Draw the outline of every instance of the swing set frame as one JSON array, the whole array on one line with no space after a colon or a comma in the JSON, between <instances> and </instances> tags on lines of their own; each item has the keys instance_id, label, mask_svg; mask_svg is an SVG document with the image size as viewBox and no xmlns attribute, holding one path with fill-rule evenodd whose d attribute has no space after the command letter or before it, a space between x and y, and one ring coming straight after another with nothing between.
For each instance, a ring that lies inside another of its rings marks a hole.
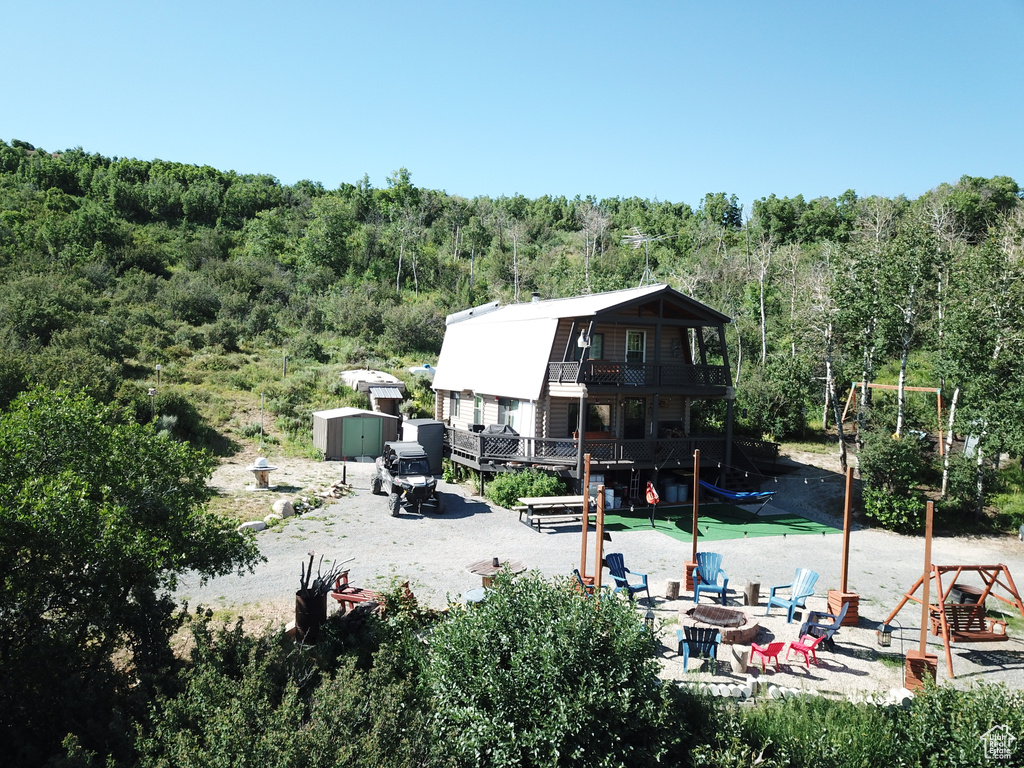
<instances>
[{"instance_id":1,"label":"swing set frame","mask_svg":"<svg viewBox=\"0 0 1024 768\"><path fill-rule=\"evenodd\" d=\"M942 420L942 407L941 388L925 387L904 386L903 391L915 392L936 393L938 440L938 452L940 457L944 455ZM858 388L863 389L863 382L853 382L842 415L841 422L845 423L852 404L856 406L856 393ZM893 390L898 390L900 386L872 383L867 383L867 387L872 389Z\"/></svg>"}]
</instances>

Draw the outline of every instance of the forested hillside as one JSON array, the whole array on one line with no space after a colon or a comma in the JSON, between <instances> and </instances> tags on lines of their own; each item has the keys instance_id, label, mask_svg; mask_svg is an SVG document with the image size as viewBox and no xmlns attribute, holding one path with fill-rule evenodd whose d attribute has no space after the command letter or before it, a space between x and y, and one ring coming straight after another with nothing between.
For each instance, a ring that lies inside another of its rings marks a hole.
<instances>
[{"instance_id":1,"label":"forested hillside","mask_svg":"<svg viewBox=\"0 0 1024 768\"><path fill-rule=\"evenodd\" d=\"M960 496L980 504L993 462L1003 452L1019 458L1024 450L1024 203L1014 179L962 177L914 200L857 196L852 189L835 198L768 198L743 203L727 193L710 193L696 205L642 199L466 198L414 186L409 171L400 168L378 189L367 178L332 189L308 180L287 187L273 178L170 162L103 157L77 149L53 152L16 140L0 144L0 408L33 384L55 387L61 380L102 400L131 406L143 422L156 410L172 432L224 450L250 428L253 409L263 393L280 434L308 441L309 411L350 401L333 372L356 364L392 369L437 356L447 313L494 299L510 302L628 287L647 279L666 283L734 317L728 336L742 430L780 440L834 425L853 381L942 387L944 418L952 412L956 433L976 436L979 460L956 475ZM937 433L935 398L875 392L873 409L860 408L861 426L901 435L912 429ZM154 403L146 398L159 363L164 377ZM652 237L640 244L623 240L639 232ZM883 477L877 484L899 491L899 483Z\"/></svg>"}]
</instances>

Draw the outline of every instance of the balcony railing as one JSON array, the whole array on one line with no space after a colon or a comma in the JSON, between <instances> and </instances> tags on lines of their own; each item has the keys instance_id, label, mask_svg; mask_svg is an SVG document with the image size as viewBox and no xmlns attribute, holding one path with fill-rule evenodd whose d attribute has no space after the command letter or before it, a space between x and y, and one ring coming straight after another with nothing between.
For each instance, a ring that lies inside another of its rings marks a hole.
<instances>
[{"instance_id":1,"label":"balcony railing","mask_svg":"<svg viewBox=\"0 0 1024 768\"><path fill-rule=\"evenodd\" d=\"M580 361L549 362L548 383L581 383L591 386L618 386L622 387L639 386L648 387L706 389L725 387L729 385L729 372L726 366L672 363L659 365L618 362L594 361L587 360L581 365Z\"/></svg>"},{"instance_id":2,"label":"balcony railing","mask_svg":"<svg viewBox=\"0 0 1024 768\"><path fill-rule=\"evenodd\" d=\"M454 460L463 459L475 464L516 462L546 466L566 466L575 467L578 455L577 440L570 438L537 438L507 435L493 435L446 427L444 440ZM725 436L691 436L684 438L649 439L586 439L582 451L591 455L591 461L598 463L631 463L637 467L686 465L692 458L694 449L701 449L702 460L719 462L725 459Z\"/></svg>"}]
</instances>

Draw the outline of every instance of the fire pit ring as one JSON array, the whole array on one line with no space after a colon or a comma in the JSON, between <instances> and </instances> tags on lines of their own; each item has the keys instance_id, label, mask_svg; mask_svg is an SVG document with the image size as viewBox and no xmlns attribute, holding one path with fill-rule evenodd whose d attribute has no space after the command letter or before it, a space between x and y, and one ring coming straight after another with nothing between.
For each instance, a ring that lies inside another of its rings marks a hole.
<instances>
[{"instance_id":1,"label":"fire pit ring","mask_svg":"<svg viewBox=\"0 0 1024 768\"><path fill-rule=\"evenodd\" d=\"M760 628L759 623L751 616L742 611L715 605L699 605L684 611L680 610L680 624L714 626L721 628L723 644L749 644L755 639Z\"/></svg>"}]
</instances>

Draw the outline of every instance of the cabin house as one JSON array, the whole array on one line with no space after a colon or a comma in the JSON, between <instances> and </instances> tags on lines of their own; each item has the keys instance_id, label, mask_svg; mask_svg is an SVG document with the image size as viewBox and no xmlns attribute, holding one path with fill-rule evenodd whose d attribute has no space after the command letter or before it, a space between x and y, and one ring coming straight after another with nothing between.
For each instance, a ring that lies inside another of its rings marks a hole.
<instances>
[{"instance_id":1,"label":"cabin house","mask_svg":"<svg viewBox=\"0 0 1024 768\"><path fill-rule=\"evenodd\" d=\"M502 306L495 302L450 315L434 379L435 417L445 423L445 454L453 461L484 473L531 465L581 481L584 454L591 455L591 471L635 495L647 480L658 481L658 473L677 473L692 482L693 451L700 448L702 466L715 467L714 478L721 480L724 468L744 468L773 447L755 440L735 441L732 434L734 397L725 338L727 316L663 284L541 302L536 294L531 302ZM711 432L699 416L701 404L724 425Z\"/></svg>"}]
</instances>

